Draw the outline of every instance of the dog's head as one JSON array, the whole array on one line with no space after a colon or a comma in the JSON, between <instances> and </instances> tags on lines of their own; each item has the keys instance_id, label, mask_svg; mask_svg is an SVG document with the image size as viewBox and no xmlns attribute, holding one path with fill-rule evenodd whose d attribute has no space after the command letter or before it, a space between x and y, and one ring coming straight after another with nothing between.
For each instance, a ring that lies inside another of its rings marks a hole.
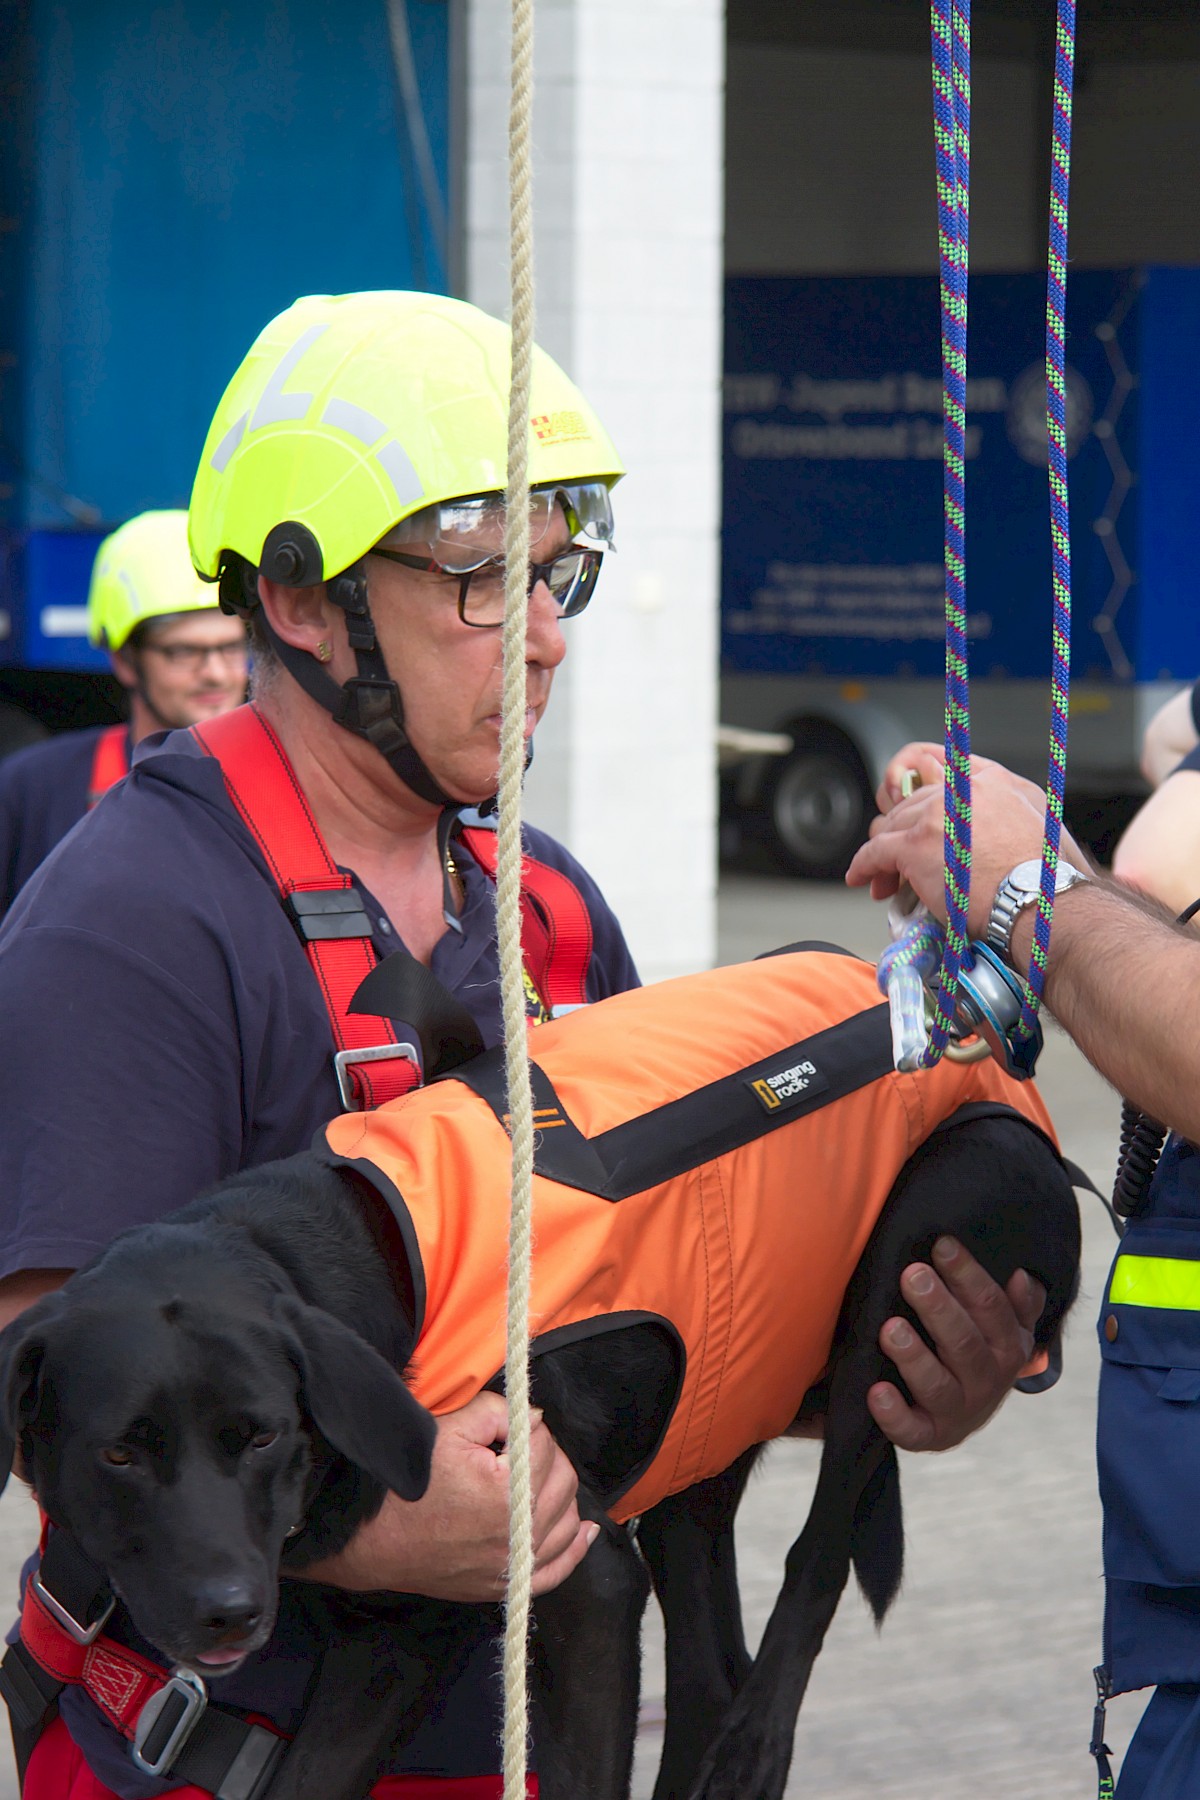
<instances>
[{"instance_id":1,"label":"dog's head","mask_svg":"<svg viewBox=\"0 0 1200 1800\"><path fill-rule=\"evenodd\" d=\"M0 1467L5 1479L18 1443L42 1508L104 1569L143 1635L171 1660L226 1675L269 1638L275 1615L279 1561L286 1539L301 1523L329 1445L383 1488L415 1500L427 1487L435 1426L391 1367L360 1338L328 1314L289 1296L206 1280L199 1295L189 1283L132 1292L99 1266L38 1303L0 1335Z\"/></svg>"}]
</instances>

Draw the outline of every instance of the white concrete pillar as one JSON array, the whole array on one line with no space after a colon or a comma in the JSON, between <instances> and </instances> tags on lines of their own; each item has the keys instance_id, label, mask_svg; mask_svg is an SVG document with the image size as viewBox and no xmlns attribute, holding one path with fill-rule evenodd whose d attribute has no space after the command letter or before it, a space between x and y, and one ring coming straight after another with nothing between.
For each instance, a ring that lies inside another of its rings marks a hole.
<instances>
[{"instance_id":1,"label":"white concrete pillar","mask_svg":"<svg viewBox=\"0 0 1200 1800\"><path fill-rule=\"evenodd\" d=\"M529 817L565 842L600 883L624 926L645 980L708 967L715 948L715 740L718 664L724 0L537 0L535 118L537 337L596 405L629 471L615 493L617 554L608 558L589 613L565 626L571 645L538 739L528 790ZM503 0L468 0L465 199L467 297L502 317L508 310L506 137L509 9Z\"/></svg>"}]
</instances>

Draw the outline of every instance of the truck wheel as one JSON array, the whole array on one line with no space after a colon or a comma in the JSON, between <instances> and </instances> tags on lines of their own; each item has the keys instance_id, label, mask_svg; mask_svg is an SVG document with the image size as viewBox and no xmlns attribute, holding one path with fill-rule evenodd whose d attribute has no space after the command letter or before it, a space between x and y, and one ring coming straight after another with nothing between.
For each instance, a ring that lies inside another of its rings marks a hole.
<instances>
[{"instance_id":1,"label":"truck wheel","mask_svg":"<svg viewBox=\"0 0 1200 1800\"><path fill-rule=\"evenodd\" d=\"M789 872L808 878L836 879L844 874L852 857L865 838L874 809L869 780L861 760L849 740L833 733L806 744L800 741L794 751L772 768L765 794L772 833L770 847L778 863Z\"/></svg>"}]
</instances>

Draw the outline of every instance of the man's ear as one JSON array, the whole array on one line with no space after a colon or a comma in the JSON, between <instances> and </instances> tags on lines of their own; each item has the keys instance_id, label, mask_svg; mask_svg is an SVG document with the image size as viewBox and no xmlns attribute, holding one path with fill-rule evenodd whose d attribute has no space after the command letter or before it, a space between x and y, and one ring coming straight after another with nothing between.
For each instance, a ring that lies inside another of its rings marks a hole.
<instances>
[{"instance_id":1,"label":"man's ear","mask_svg":"<svg viewBox=\"0 0 1200 1800\"><path fill-rule=\"evenodd\" d=\"M118 651L109 651L110 666L114 675L123 688L128 691L136 690L140 684L140 674L131 654L128 650L124 648Z\"/></svg>"},{"instance_id":2,"label":"man's ear","mask_svg":"<svg viewBox=\"0 0 1200 1800\"><path fill-rule=\"evenodd\" d=\"M48 1330L62 1309L62 1294L55 1292L45 1296L11 1322L0 1334L0 1494L4 1490L11 1472L15 1451L22 1434L36 1417L42 1397L42 1377Z\"/></svg>"},{"instance_id":3,"label":"man's ear","mask_svg":"<svg viewBox=\"0 0 1200 1800\"><path fill-rule=\"evenodd\" d=\"M405 1500L420 1499L428 1485L436 1427L433 1417L414 1399L397 1372L363 1339L325 1311L287 1295L274 1300L272 1310L287 1330L294 1345L303 1385L302 1398L317 1428L333 1447Z\"/></svg>"}]
</instances>

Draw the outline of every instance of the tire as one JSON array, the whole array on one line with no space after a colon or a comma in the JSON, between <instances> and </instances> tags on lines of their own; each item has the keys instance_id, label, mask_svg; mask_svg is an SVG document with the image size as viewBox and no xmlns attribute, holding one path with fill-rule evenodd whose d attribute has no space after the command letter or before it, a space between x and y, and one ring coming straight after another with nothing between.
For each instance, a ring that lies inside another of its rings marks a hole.
<instances>
[{"instance_id":1,"label":"tire","mask_svg":"<svg viewBox=\"0 0 1200 1800\"><path fill-rule=\"evenodd\" d=\"M775 859L787 872L811 879L840 879L865 837L875 807L865 767L851 742L835 731L804 739L803 730L797 733L797 747L771 770L764 796L770 831L770 849Z\"/></svg>"}]
</instances>

